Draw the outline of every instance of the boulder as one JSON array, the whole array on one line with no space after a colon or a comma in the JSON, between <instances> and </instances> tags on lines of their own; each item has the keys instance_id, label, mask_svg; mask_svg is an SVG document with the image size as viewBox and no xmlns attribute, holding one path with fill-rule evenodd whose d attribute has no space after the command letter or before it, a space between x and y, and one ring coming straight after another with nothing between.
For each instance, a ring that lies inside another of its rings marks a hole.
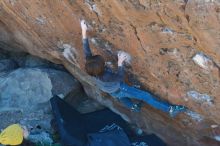
<instances>
[{"instance_id":1,"label":"boulder","mask_svg":"<svg viewBox=\"0 0 220 146\"><path fill-rule=\"evenodd\" d=\"M57 70L51 69L26 68L19 68L9 73L3 77L0 77L0 88L1 92L0 95L0 118L1 116L0 125L0 129L7 125L11 123L18 122L22 124L27 126L34 131L36 131L36 129L40 124L41 131L46 130L50 130L50 121L52 117L49 100L52 96L56 94L60 94L64 95L64 96L74 88L74 86L80 86L79 82L75 81L77 80L69 74L65 72Z\"/></svg>"},{"instance_id":2,"label":"boulder","mask_svg":"<svg viewBox=\"0 0 220 146\"><path fill-rule=\"evenodd\" d=\"M34 110L35 106L40 103L44 103L48 101L52 96L52 84L47 74L38 69L18 69L7 75L9 76L1 78L0 77L1 82L0 87L2 92L0 94L0 103L1 107L14 107L23 109L25 112L29 112Z\"/></svg>"}]
</instances>

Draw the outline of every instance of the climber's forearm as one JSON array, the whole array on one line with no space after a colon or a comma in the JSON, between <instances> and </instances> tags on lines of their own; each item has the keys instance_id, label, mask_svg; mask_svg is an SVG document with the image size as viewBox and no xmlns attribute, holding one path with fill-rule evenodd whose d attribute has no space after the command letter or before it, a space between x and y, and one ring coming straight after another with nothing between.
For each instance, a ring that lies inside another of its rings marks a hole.
<instances>
[{"instance_id":1,"label":"climber's forearm","mask_svg":"<svg viewBox=\"0 0 220 146\"><path fill-rule=\"evenodd\" d=\"M82 30L82 38L85 39L87 38L87 31L86 30Z\"/></svg>"}]
</instances>

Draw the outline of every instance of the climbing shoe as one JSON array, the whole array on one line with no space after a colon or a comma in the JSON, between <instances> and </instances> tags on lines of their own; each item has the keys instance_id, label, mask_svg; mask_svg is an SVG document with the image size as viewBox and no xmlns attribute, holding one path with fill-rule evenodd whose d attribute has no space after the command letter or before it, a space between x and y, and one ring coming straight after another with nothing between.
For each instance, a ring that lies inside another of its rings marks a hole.
<instances>
[{"instance_id":1,"label":"climbing shoe","mask_svg":"<svg viewBox=\"0 0 220 146\"><path fill-rule=\"evenodd\" d=\"M142 103L143 102L138 102L140 103L134 104L132 105L131 110L133 112L140 112L141 111Z\"/></svg>"},{"instance_id":2,"label":"climbing shoe","mask_svg":"<svg viewBox=\"0 0 220 146\"><path fill-rule=\"evenodd\" d=\"M188 109L184 106L180 105L172 105L174 106L170 106L169 115L172 117L174 117L181 112L184 112Z\"/></svg>"}]
</instances>

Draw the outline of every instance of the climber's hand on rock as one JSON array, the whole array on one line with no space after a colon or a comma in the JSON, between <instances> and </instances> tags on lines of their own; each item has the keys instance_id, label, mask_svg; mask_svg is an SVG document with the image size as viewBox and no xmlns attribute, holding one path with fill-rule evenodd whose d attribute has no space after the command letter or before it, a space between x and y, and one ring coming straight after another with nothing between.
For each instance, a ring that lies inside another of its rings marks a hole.
<instances>
[{"instance_id":1,"label":"climber's hand on rock","mask_svg":"<svg viewBox=\"0 0 220 146\"><path fill-rule=\"evenodd\" d=\"M122 66L124 61L128 58L127 57L124 53L120 52L118 54L118 66Z\"/></svg>"},{"instance_id":2,"label":"climber's hand on rock","mask_svg":"<svg viewBox=\"0 0 220 146\"><path fill-rule=\"evenodd\" d=\"M81 20L81 27L82 31L87 31L88 28L86 24L85 20Z\"/></svg>"},{"instance_id":3,"label":"climber's hand on rock","mask_svg":"<svg viewBox=\"0 0 220 146\"><path fill-rule=\"evenodd\" d=\"M81 20L81 24L82 34L83 39L86 39L87 37L87 36L86 32L88 28L86 24L85 20Z\"/></svg>"}]
</instances>

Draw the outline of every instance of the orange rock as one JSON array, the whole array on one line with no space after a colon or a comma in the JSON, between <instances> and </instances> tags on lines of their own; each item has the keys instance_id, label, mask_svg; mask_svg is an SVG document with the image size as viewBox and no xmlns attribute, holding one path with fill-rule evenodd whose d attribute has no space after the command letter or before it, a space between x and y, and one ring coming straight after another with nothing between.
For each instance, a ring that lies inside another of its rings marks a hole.
<instances>
[{"instance_id":1,"label":"orange rock","mask_svg":"<svg viewBox=\"0 0 220 146\"><path fill-rule=\"evenodd\" d=\"M6 49L14 51L24 51L40 57L45 58L56 63L61 63L84 85L89 96L97 100L111 109L141 126L145 131L155 133L170 145L187 145L191 146L198 145L206 145L208 140L201 140L204 136L213 139L212 133L198 132L198 125L204 129L203 125L212 124L207 121L213 121L213 124L220 124L220 100L219 96L220 82L219 75L220 57L219 40L220 18L219 10L220 4L218 1L210 0L195 0L191 1L181 0L176 1L170 0L161 1L139 0L133 0L121 1L117 0L101 1L95 0L91 1L73 0L43 0L39 1L33 0L0 0L0 47ZM116 102L112 102L112 98L102 97L94 85L90 77L85 74L84 69L84 60L81 40L80 19L84 19L88 21L92 33L90 37L97 37L100 41L96 44L91 45L94 53L104 55L107 61L115 61L114 52L120 50L128 52L132 57L132 67L128 71L135 76L136 80L141 82L141 87L157 94L162 99L175 104L184 104L191 110L205 116L202 122L194 122L189 115L182 114L174 119L169 118L169 116L147 105L144 108L142 113L134 118L130 112L123 108ZM206 93L213 98L213 108L205 108L201 106L193 104L189 99L187 103L177 98L186 95L186 91L194 90L200 93ZM214 70L210 72L205 71L193 62L192 58L197 52L202 52L211 58L215 66ZM70 64L63 56L64 49L61 44L68 44L69 48L74 48L77 55L74 61L75 65ZM158 85L165 86L162 91ZM161 48L168 48L164 50L161 53ZM165 88L169 93L165 94Z\"/></svg>"}]
</instances>

